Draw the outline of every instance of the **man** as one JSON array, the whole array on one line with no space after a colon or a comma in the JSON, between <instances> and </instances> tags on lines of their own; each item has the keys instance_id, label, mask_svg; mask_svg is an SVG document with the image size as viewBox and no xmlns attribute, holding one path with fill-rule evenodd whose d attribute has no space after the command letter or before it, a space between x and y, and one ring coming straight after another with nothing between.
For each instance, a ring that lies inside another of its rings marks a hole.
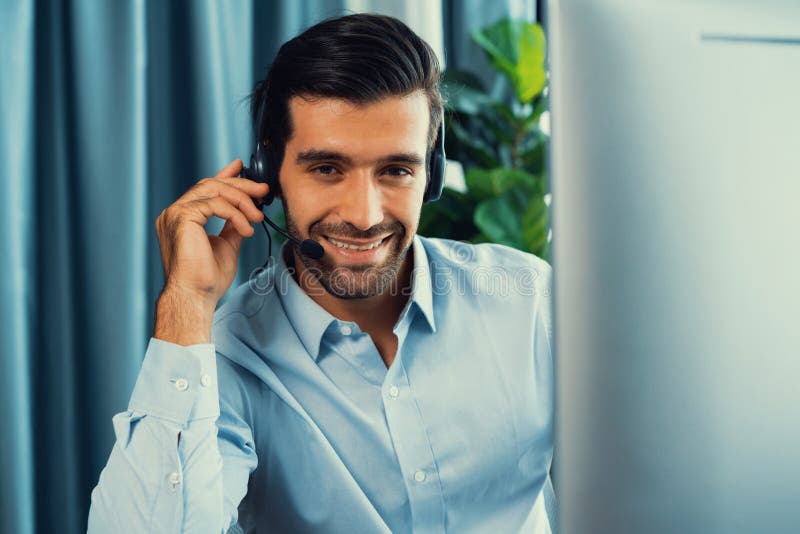
<instances>
[{"instance_id":1,"label":"man","mask_svg":"<svg viewBox=\"0 0 800 534\"><path fill-rule=\"evenodd\" d=\"M430 47L401 22L384 16L352 15L320 23L285 44L253 96L254 119L264 112L259 138L277 157L279 185L273 193L283 204L290 234L321 243L325 256L313 260L287 240L275 264L238 289L215 314L215 306L234 278L240 245L263 216L255 203L268 195L268 186L240 177L242 162L234 161L213 178L201 181L158 216L157 227L166 277L157 306L155 329L128 410L113 417L117 441L92 497L89 532L224 532L236 524L246 532L550 532L545 503L552 452L552 369L549 265L532 255L494 244L473 245L415 235L427 182L427 166L442 117L438 62ZM218 236L208 236L202 226L212 214L228 220Z\"/></svg>"}]
</instances>

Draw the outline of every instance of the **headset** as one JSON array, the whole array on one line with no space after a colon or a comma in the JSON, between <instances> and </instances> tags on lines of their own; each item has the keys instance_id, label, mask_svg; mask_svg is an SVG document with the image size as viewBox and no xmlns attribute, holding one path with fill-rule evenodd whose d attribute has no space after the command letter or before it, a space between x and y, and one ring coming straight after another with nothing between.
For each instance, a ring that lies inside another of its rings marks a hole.
<instances>
[{"instance_id":1,"label":"headset","mask_svg":"<svg viewBox=\"0 0 800 534\"><path fill-rule=\"evenodd\" d=\"M276 193L280 192L280 186L278 178L279 170L275 151L268 147L260 140L263 131L263 111L266 106L264 102L260 103L256 121L254 125L255 141L255 151L251 154L250 166L243 168L240 176L258 182L269 184L269 191L258 208L262 209L273 202ZM441 197L444 185L446 162L444 146L445 127L444 120L444 112L442 118L439 130L431 154L427 171L427 181L423 199L424 203L436 201ZM323 247L317 242L310 239L300 240L279 227L265 215L262 224L269 240L269 255L267 263L271 257L271 237L264 223L265 222L277 231L299 247L300 253L313 259L320 259L324 254Z\"/></svg>"}]
</instances>

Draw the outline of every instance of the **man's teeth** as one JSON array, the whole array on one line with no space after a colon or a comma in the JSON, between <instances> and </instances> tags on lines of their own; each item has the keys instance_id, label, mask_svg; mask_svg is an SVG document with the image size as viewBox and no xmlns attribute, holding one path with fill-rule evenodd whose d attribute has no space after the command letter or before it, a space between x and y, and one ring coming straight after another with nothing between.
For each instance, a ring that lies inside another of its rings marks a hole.
<instances>
[{"instance_id":1,"label":"man's teeth","mask_svg":"<svg viewBox=\"0 0 800 534\"><path fill-rule=\"evenodd\" d=\"M326 237L331 243L340 248L344 248L361 251L370 250L378 246L382 243L382 239L376 241L368 245L358 246L342 242L329 237Z\"/></svg>"}]
</instances>

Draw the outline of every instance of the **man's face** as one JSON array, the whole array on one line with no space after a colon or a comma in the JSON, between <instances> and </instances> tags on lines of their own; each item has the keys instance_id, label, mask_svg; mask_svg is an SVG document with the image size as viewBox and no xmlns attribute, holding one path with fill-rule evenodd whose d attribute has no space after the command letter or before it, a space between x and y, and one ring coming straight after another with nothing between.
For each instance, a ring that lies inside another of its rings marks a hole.
<instances>
[{"instance_id":1,"label":"man's face","mask_svg":"<svg viewBox=\"0 0 800 534\"><path fill-rule=\"evenodd\" d=\"M427 98L422 91L404 97L388 97L378 102L359 107L345 100L326 98L308 100L298 97L290 99L289 108L293 124L293 133L286 146L279 177L288 231L301 239L310 238L319 242L326 251L322 259L314 260L300 255L301 260L312 276L331 294L343 299L364 298L384 293L395 281L416 232L427 178L425 164L429 115ZM356 250L340 245L371 246L381 243L370 250Z\"/></svg>"}]
</instances>

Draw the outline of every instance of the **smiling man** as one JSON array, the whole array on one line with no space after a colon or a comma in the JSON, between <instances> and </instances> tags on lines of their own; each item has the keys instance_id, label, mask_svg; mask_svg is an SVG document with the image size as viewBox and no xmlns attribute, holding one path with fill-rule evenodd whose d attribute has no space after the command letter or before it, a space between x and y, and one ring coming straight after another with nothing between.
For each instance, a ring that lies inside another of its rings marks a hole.
<instances>
[{"instance_id":1,"label":"smiling man","mask_svg":"<svg viewBox=\"0 0 800 534\"><path fill-rule=\"evenodd\" d=\"M239 160L199 183L163 211L156 222L166 277L157 306L155 330L127 410L113 417L117 441L92 497L89 532L224 532L231 528L252 532L550 532L553 391L549 265L535 256L494 244L473 245L416 234L422 205L431 195L431 161L442 118L438 63L430 47L399 20L375 15L353 15L321 22L285 44L251 97L257 139L269 153L271 185L237 177L243 170ZM315 259L288 240L281 249L279 261L234 291L224 306L214 310L234 279L241 242L264 217L256 203L273 196L282 202L290 235L319 242L324 255ZM202 225L213 215L228 220L219 235L207 235Z\"/></svg>"}]
</instances>

